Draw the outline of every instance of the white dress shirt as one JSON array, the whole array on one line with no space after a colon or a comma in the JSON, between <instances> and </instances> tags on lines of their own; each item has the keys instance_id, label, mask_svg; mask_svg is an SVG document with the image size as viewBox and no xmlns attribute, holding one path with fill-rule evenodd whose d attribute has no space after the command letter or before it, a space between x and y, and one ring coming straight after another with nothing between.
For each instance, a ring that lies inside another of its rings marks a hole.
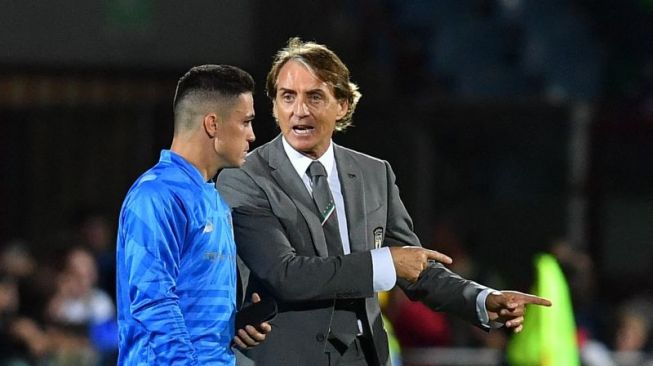
<instances>
[{"instance_id":1,"label":"white dress shirt","mask_svg":"<svg viewBox=\"0 0 653 366\"><path fill-rule=\"evenodd\" d=\"M322 156L317 159L324 166L327 173L327 180L335 203L338 222L338 226L344 253L345 255L351 253L344 201L333 149L333 144L330 143L328 149ZM373 289L377 292L390 290L396 284L396 273L389 248L385 247L371 250L373 275ZM311 181L306 172L310 164L314 160L297 151L282 137L283 146L287 156L309 192L312 196L312 190Z\"/></svg>"}]
</instances>

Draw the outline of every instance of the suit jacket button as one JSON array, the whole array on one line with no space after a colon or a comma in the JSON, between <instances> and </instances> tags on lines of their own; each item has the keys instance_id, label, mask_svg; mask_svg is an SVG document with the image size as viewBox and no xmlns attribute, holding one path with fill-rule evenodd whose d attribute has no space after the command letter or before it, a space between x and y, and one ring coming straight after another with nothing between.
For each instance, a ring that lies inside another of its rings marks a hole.
<instances>
[{"instance_id":1,"label":"suit jacket button","mask_svg":"<svg viewBox=\"0 0 653 366\"><path fill-rule=\"evenodd\" d=\"M316 336L316 340L321 343L322 342L325 340L325 335L322 333L318 333Z\"/></svg>"}]
</instances>

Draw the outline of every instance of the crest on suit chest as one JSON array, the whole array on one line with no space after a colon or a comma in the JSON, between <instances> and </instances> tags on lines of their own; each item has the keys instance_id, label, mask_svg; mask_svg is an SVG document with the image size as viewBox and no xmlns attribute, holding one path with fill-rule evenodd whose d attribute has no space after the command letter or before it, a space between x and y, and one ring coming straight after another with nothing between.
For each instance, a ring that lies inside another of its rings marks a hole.
<instances>
[{"instance_id":1,"label":"crest on suit chest","mask_svg":"<svg viewBox=\"0 0 653 366\"><path fill-rule=\"evenodd\" d=\"M383 240L383 229L382 227L378 227L373 230L374 244L374 248L377 249L381 247Z\"/></svg>"}]
</instances>

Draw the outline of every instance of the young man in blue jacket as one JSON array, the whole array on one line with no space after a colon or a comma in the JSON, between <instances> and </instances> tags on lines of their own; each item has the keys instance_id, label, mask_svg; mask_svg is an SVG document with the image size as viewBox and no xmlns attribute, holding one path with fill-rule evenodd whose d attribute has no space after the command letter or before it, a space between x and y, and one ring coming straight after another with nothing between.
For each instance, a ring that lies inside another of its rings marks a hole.
<instances>
[{"instance_id":1,"label":"young man in blue jacket","mask_svg":"<svg viewBox=\"0 0 653 366\"><path fill-rule=\"evenodd\" d=\"M235 344L244 348L258 344L271 329L268 323L249 326L235 334L236 294L237 285L236 254L230 209L215 188L214 177L221 168L239 167L244 163L249 145L255 138L252 128L254 81L250 75L237 67L225 65L204 65L193 68L179 80L173 104L174 116L174 134L171 149L162 151L159 162L137 179L127 194L121 209L117 242L117 293L120 342L118 364L123 365L234 365L235 359L231 346Z\"/></svg>"}]
</instances>

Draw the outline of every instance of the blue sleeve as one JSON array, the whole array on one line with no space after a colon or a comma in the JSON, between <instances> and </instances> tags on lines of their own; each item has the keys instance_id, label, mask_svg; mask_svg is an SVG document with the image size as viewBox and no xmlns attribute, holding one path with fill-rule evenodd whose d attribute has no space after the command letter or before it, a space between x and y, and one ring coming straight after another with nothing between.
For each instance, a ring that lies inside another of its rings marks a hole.
<instances>
[{"instance_id":1,"label":"blue sleeve","mask_svg":"<svg viewBox=\"0 0 653 366\"><path fill-rule=\"evenodd\" d=\"M127 276L126 280L128 288L129 309L135 321L141 324L148 334L150 347L154 354L154 365L199 365L198 358L189 336L176 292L176 282L179 274L180 256L185 237L186 216L180 203L173 198L161 198L161 193L152 190L147 194L140 194L123 211L122 225L125 238L125 258L122 276Z\"/></svg>"}]
</instances>

